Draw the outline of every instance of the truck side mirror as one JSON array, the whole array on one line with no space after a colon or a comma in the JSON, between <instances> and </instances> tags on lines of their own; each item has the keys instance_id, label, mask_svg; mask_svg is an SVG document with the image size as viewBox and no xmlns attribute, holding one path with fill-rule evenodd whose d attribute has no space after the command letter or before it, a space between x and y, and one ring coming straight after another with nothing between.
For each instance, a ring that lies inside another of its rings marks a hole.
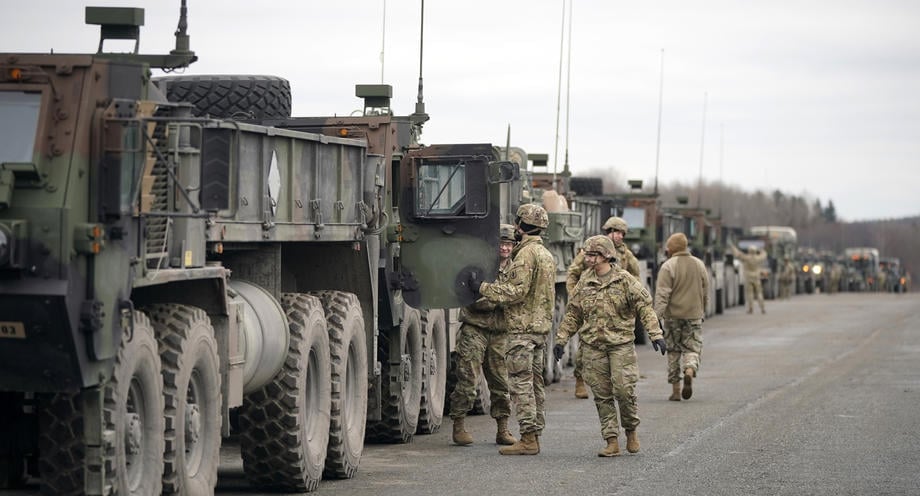
<instances>
[{"instance_id":1,"label":"truck side mirror","mask_svg":"<svg viewBox=\"0 0 920 496\"><path fill-rule=\"evenodd\" d=\"M511 182L520 178L520 168L518 164L510 161L489 162L489 182L493 184L496 183L506 183Z\"/></svg>"}]
</instances>

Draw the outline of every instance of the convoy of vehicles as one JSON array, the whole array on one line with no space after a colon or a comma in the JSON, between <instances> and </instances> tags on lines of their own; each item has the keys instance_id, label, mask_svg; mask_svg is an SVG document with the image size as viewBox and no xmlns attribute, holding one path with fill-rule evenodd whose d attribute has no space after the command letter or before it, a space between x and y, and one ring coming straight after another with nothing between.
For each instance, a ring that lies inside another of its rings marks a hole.
<instances>
[{"instance_id":1,"label":"convoy of vehicles","mask_svg":"<svg viewBox=\"0 0 920 496\"><path fill-rule=\"evenodd\" d=\"M547 157L489 144L422 145L418 140L427 117L420 96L412 115L393 115L388 85L357 85L356 96L365 100L362 116L291 118L288 82L273 76L151 76L151 70L184 68L198 59L188 46L183 13L171 53L9 54L0 55L0 119L6 132L0 142L0 487L17 487L30 476L39 478L45 494L211 494L215 488L221 443L231 434L239 438L246 478L254 488L294 492L313 491L321 479L354 477L366 442L408 442L416 434L436 433L442 422L459 307L471 302L469 273L497 274L498 222L511 222L520 203L540 202L550 214L545 244L557 260L556 320L561 319L567 300L565 274L585 238L598 232L608 216L621 216L629 226L626 242L640 262L640 280L653 292L666 238L677 231L687 233L693 253L705 261L713 282L707 317L744 302L739 268L726 246L733 238L740 248L755 246L770 253L762 274L767 297L776 295L777 264L795 253L796 231L784 226L759 226L742 235L702 209L661 206L657 194L642 192L638 181L630 193L603 194L592 179L534 172ZM895 259L880 259L875 248L847 249L846 289L907 291L910 279ZM138 38L143 9L87 8L87 23L100 25L102 38ZM820 260L803 258L804 291L825 287ZM560 381L562 367L547 354L546 381Z\"/></svg>"},{"instance_id":2,"label":"convoy of vehicles","mask_svg":"<svg viewBox=\"0 0 920 496\"><path fill-rule=\"evenodd\" d=\"M213 494L223 437L238 435L247 479L252 487L297 492L314 490L322 477L353 477L366 441L408 442L415 433L435 432L442 422L452 311L473 299L465 285L471 271L496 274L500 187L518 176L513 164L495 161L491 144L421 146L416 140L427 117L420 99L415 113L404 117L392 115L387 85L358 85L356 95L365 99L365 115L350 117L290 118L290 92L284 79L259 76L191 76L151 78L151 69L178 69L195 61L181 17L175 47L167 56L132 53L60 54L7 54L0 56L0 118L7 133L0 137L0 391L0 482L10 488L36 475L45 494ZM87 8L87 23L101 25L102 38L138 38L144 10L129 8Z\"/></svg>"}]
</instances>

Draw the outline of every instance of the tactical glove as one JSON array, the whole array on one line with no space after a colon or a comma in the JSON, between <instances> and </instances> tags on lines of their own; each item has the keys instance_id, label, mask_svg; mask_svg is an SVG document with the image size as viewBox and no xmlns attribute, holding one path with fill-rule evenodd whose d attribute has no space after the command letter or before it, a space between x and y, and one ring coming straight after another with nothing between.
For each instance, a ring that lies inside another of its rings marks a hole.
<instances>
[{"instance_id":1,"label":"tactical glove","mask_svg":"<svg viewBox=\"0 0 920 496\"><path fill-rule=\"evenodd\" d=\"M472 294L478 297L480 294L480 287L482 283L481 275L477 271L473 271L469 273L468 282L468 288Z\"/></svg>"},{"instance_id":2,"label":"tactical glove","mask_svg":"<svg viewBox=\"0 0 920 496\"><path fill-rule=\"evenodd\" d=\"M560 344L556 344L553 348L553 354L556 360L558 361L562 359L564 352L564 346Z\"/></svg>"},{"instance_id":3,"label":"tactical glove","mask_svg":"<svg viewBox=\"0 0 920 496\"><path fill-rule=\"evenodd\" d=\"M662 355L665 355L667 351L667 347L664 339L657 339L652 342L652 345L655 351L660 351Z\"/></svg>"}]
</instances>

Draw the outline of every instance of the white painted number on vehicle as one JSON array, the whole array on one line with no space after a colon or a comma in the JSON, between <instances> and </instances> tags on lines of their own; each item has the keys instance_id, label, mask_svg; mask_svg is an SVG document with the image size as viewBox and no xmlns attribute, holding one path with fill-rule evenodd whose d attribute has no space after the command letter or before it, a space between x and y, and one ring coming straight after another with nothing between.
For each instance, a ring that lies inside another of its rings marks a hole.
<instances>
[{"instance_id":1,"label":"white painted number on vehicle","mask_svg":"<svg viewBox=\"0 0 920 496\"><path fill-rule=\"evenodd\" d=\"M25 339L25 328L22 322L0 322L0 338L14 338Z\"/></svg>"}]
</instances>

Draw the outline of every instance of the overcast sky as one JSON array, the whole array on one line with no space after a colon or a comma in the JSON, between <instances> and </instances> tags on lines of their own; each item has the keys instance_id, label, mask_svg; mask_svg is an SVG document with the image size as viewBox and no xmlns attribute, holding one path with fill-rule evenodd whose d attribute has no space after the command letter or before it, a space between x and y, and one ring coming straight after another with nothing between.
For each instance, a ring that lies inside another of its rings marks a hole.
<instances>
[{"instance_id":1,"label":"overcast sky","mask_svg":"<svg viewBox=\"0 0 920 496\"><path fill-rule=\"evenodd\" d=\"M570 105L566 106L564 83L558 141L556 132L563 0L428 0L425 4L423 76L426 108L431 117L422 136L424 143L483 142L505 145L507 125L511 125L512 144L533 153L548 153L561 172L567 140L570 166L575 175L612 169L619 178L653 180L658 155L659 183L695 183L700 175L746 190L781 191L834 203L839 217L847 221L920 216L920 0L680 0L654 1L574 0L570 71L562 71L563 84L569 76ZM272 74L291 81L295 115L346 115L361 107L353 85L383 81L394 86L393 108L401 116L414 111L419 71L420 0L189 0L190 45L200 58L185 74ZM0 35L0 51L95 52L99 28L84 24L82 2L75 0L0 1L5 26ZM91 5L142 6L147 12L141 39L141 53L163 53L172 47L180 0L94 0ZM657 147L662 50L664 71L660 147Z\"/></svg>"}]
</instances>

